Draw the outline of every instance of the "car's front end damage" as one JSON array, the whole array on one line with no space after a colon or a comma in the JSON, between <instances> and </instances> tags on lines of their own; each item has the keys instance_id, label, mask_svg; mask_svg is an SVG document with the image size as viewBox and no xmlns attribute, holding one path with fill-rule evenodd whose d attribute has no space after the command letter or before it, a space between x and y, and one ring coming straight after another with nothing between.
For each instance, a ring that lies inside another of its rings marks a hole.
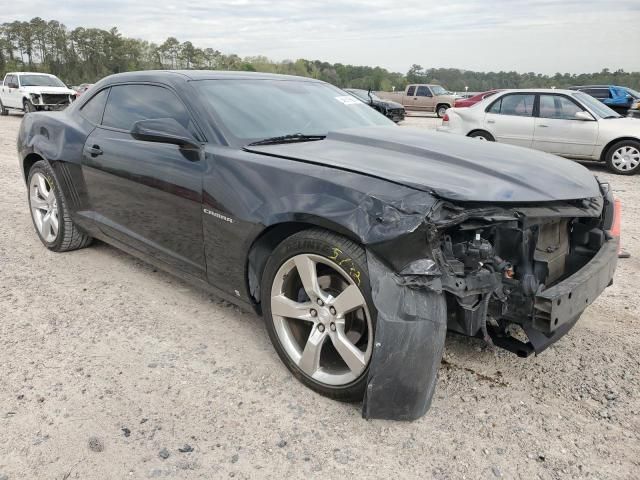
<instances>
[{"instance_id":1,"label":"car's front end damage","mask_svg":"<svg viewBox=\"0 0 640 480\"><path fill-rule=\"evenodd\" d=\"M65 108L74 100L74 96L70 93L57 93L59 92L51 93L40 92L36 93L30 93L29 96L31 102L36 110L51 111L63 110Z\"/></svg>"},{"instance_id":2,"label":"car's front end damage","mask_svg":"<svg viewBox=\"0 0 640 480\"><path fill-rule=\"evenodd\" d=\"M523 357L542 351L569 331L584 311L612 281L617 261L618 239L612 232L618 213L607 184L600 184L602 195L598 197L533 205L498 205L462 204L439 200L418 229L424 233L427 247L423 258L415 259L398 271L380 261L373 247L368 254L374 301L378 310L378 330L363 412L366 418L414 419L426 413L432 397L446 330L469 336L480 337L490 344L509 350Z\"/></svg>"},{"instance_id":3,"label":"car's front end damage","mask_svg":"<svg viewBox=\"0 0 640 480\"><path fill-rule=\"evenodd\" d=\"M392 127L388 128L331 132L324 141L252 148L252 152L295 161L309 169L332 168L330 196L314 196L319 208L312 207L305 195L305 208L339 226L356 238L366 251L372 298L377 315L375 337L363 407L365 418L416 419L425 413L431 402L447 330L479 338L523 356L541 352L569 330L584 310L611 282L617 261L618 240L613 233L615 203L607 185L600 183L584 166L537 151L462 137L450 137ZM320 173L308 180L311 192L326 175Z\"/></svg>"}]
</instances>

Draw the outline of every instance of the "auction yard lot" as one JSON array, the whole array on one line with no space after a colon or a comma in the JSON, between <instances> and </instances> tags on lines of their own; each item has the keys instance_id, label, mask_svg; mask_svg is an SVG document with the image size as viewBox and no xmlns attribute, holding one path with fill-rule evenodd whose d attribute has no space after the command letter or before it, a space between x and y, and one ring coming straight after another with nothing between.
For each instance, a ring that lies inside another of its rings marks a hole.
<instances>
[{"instance_id":1,"label":"auction yard lot","mask_svg":"<svg viewBox=\"0 0 640 480\"><path fill-rule=\"evenodd\" d=\"M522 360L505 351L487 349L481 340L449 336L432 409L423 418L411 423L362 420L359 405L341 404L315 394L292 377L274 352L260 319L102 243L68 254L55 254L43 248L33 229L15 147L21 116L0 117L0 441L0 479L239 478L487 478L539 478L636 479L640 470L640 330L637 287L640 283L640 177L613 176L600 167L591 167L595 174L609 181L623 204L623 243L632 258L620 260L614 284L589 308L574 329L540 356ZM430 116L411 115L402 126L433 129L440 121Z\"/></svg>"}]
</instances>

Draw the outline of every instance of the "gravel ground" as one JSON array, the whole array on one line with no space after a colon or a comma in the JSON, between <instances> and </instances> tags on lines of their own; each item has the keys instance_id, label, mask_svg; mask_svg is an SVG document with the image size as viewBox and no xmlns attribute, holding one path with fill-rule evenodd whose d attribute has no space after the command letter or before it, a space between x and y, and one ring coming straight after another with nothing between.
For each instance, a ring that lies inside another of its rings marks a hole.
<instances>
[{"instance_id":1,"label":"gravel ground","mask_svg":"<svg viewBox=\"0 0 640 480\"><path fill-rule=\"evenodd\" d=\"M623 241L632 257L620 262L615 283L585 313L575 329L540 356L522 360L506 352L487 349L480 340L448 337L433 407L426 416L412 423L362 420L359 405L342 404L314 394L292 378L273 351L260 318L213 297L103 243L67 255L51 253L40 244L28 214L25 186L18 170L15 142L20 116L0 117L0 390L0 479L241 478L433 478L437 479L516 478L636 479L640 470L640 398L638 296L627 285L640 285L640 177L613 176L598 168L593 171L611 181L624 206ZM439 121L428 117L409 117L403 124L431 128Z\"/></svg>"}]
</instances>

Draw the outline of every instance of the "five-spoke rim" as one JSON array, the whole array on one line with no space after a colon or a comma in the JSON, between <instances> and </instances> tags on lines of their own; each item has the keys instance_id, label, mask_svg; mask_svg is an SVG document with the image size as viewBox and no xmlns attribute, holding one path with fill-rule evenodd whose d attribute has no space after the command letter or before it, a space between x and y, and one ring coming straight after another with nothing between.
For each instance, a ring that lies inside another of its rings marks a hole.
<instances>
[{"instance_id":1,"label":"five-spoke rim","mask_svg":"<svg viewBox=\"0 0 640 480\"><path fill-rule=\"evenodd\" d=\"M59 222L57 202L52 186L46 177L42 174L38 172L32 176L29 189L29 199L33 219L37 229L41 236L47 243L51 243L57 238L59 227Z\"/></svg>"},{"instance_id":2,"label":"five-spoke rim","mask_svg":"<svg viewBox=\"0 0 640 480\"><path fill-rule=\"evenodd\" d=\"M373 338L371 318L365 299L356 282L339 266L327 258L312 254L301 254L288 259L279 269L273 282L271 294L271 309L275 330L282 346L292 361L308 376L321 383L334 386L346 385L358 379L365 370L371 357Z\"/></svg>"},{"instance_id":3,"label":"five-spoke rim","mask_svg":"<svg viewBox=\"0 0 640 480\"><path fill-rule=\"evenodd\" d=\"M625 171L635 170L640 163L640 151L637 147L627 145L619 148L613 152L612 163L618 170Z\"/></svg>"}]
</instances>

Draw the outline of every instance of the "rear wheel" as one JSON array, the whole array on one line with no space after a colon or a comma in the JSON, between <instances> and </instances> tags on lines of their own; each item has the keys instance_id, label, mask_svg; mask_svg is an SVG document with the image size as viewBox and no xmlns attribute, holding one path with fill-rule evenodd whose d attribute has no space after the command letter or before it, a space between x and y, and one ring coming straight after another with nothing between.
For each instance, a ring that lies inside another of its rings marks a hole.
<instances>
[{"instance_id":1,"label":"rear wheel","mask_svg":"<svg viewBox=\"0 0 640 480\"><path fill-rule=\"evenodd\" d=\"M41 241L48 249L57 252L61 252L73 250L85 247L91 242L91 237L80 231L74 224L69 214L65 200L49 165L44 161L39 161L34 164L29 173L28 182L29 192L28 197L31 214L34 226Z\"/></svg>"},{"instance_id":2,"label":"rear wheel","mask_svg":"<svg viewBox=\"0 0 640 480\"><path fill-rule=\"evenodd\" d=\"M474 131L469 134L468 137L475 138L482 141L495 141L494 137L489 133L485 131Z\"/></svg>"},{"instance_id":3,"label":"rear wheel","mask_svg":"<svg viewBox=\"0 0 640 480\"><path fill-rule=\"evenodd\" d=\"M325 396L344 401L362 400L372 353L375 323L375 310L372 304L364 250L350 240L327 231L314 229L300 232L283 241L268 260L262 280L262 304L267 329L274 347L287 368L304 384Z\"/></svg>"},{"instance_id":4,"label":"rear wheel","mask_svg":"<svg viewBox=\"0 0 640 480\"><path fill-rule=\"evenodd\" d=\"M9 112L8 111L4 106L0 100L0 116L7 116Z\"/></svg>"},{"instance_id":5,"label":"rear wheel","mask_svg":"<svg viewBox=\"0 0 640 480\"><path fill-rule=\"evenodd\" d=\"M623 140L616 143L609 148L605 158L607 166L612 172L623 175L631 175L640 171L640 142L632 140Z\"/></svg>"},{"instance_id":6,"label":"rear wheel","mask_svg":"<svg viewBox=\"0 0 640 480\"><path fill-rule=\"evenodd\" d=\"M449 105L441 104L442 105L438 105L436 111L438 118L443 118L446 113L447 109L451 108L450 107Z\"/></svg>"}]
</instances>

